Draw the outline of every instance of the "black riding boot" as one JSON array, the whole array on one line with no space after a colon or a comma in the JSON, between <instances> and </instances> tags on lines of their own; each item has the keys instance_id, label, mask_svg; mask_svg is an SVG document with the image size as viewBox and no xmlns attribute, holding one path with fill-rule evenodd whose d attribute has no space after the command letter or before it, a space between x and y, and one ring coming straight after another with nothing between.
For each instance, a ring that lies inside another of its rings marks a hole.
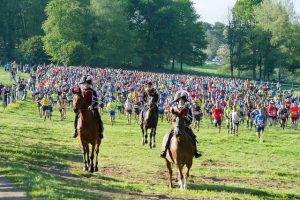
<instances>
[{"instance_id":1,"label":"black riding boot","mask_svg":"<svg viewBox=\"0 0 300 200\"><path fill-rule=\"evenodd\" d=\"M201 153L197 151L197 146L195 141L194 145L195 149L195 153L194 154L195 158L198 158L202 156L202 154Z\"/></svg>"},{"instance_id":2,"label":"black riding boot","mask_svg":"<svg viewBox=\"0 0 300 200\"><path fill-rule=\"evenodd\" d=\"M100 139L101 139L105 138L103 136L103 126L100 114L98 110L99 109L94 109L94 112L96 116L98 122L99 128L99 133Z\"/></svg>"},{"instance_id":3,"label":"black riding boot","mask_svg":"<svg viewBox=\"0 0 300 200\"><path fill-rule=\"evenodd\" d=\"M76 113L75 118L74 124L75 130L73 134L73 138L76 138L78 135L77 131L77 127L78 115L80 115Z\"/></svg>"},{"instance_id":4,"label":"black riding boot","mask_svg":"<svg viewBox=\"0 0 300 200\"><path fill-rule=\"evenodd\" d=\"M165 146L163 151L161 152L160 156L161 158L165 158L167 153L167 151L169 147L170 143L173 133L171 133L173 132L169 133L168 139Z\"/></svg>"}]
</instances>

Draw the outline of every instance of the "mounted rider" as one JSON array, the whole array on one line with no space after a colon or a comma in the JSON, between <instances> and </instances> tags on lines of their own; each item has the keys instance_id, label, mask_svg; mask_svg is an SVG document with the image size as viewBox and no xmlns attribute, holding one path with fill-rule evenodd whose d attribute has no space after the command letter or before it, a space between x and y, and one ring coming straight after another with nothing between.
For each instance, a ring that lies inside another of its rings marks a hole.
<instances>
[{"instance_id":1,"label":"mounted rider","mask_svg":"<svg viewBox=\"0 0 300 200\"><path fill-rule=\"evenodd\" d=\"M185 123L185 130L187 134L191 137L192 141L191 140L191 145L194 145L195 149L195 150L194 154L195 158L199 158L202 155L197 151L197 147L196 142L197 144L196 136L193 132L191 128L189 126L192 124L193 118L191 109L188 107L187 102L190 102L189 98L189 94L187 91L181 90L176 93L175 97L173 103L174 101L177 105L175 106L184 113L185 119L184 117ZM173 135L173 130L169 133L168 138L165 147L160 156L163 158L165 158Z\"/></svg>"},{"instance_id":2,"label":"mounted rider","mask_svg":"<svg viewBox=\"0 0 300 200\"><path fill-rule=\"evenodd\" d=\"M147 84L147 88L145 90L143 94L143 100L147 106L147 103L150 107L151 106L155 104L156 105L158 101L159 97L159 96L156 89L154 88L153 87L152 81L151 83L150 80Z\"/></svg>"},{"instance_id":3,"label":"mounted rider","mask_svg":"<svg viewBox=\"0 0 300 200\"><path fill-rule=\"evenodd\" d=\"M100 137L102 140L103 136L103 129L101 121L101 118L98 109L98 101L97 92L93 89L91 88L93 84L92 82L92 78L94 78L90 75L84 75L81 80L80 84L83 84L83 91L82 93L86 103L88 107L94 114L99 124L99 131ZM78 136L77 129L77 125L79 114L79 112L76 112L74 126L75 126L75 130L73 134L73 138L75 138Z\"/></svg>"}]
</instances>

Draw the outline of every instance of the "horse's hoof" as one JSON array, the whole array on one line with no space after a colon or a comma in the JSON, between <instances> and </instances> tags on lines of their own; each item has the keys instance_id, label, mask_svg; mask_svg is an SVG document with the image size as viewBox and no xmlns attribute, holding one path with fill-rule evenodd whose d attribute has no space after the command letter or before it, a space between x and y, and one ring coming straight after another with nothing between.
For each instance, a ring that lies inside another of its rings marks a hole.
<instances>
[{"instance_id":1,"label":"horse's hoof","mask_svg":"<svg viewBox=\"0 0 300 200\"><path fill-rule=\"evenodd\" d=\"M89 170L89 172L92 172L90 173L94 172L94 168L92 167L90 167Z\"/></svg>"},{"instance_id":2,"label":"horse's hoof","mask_svg":"<svg viewBox=\"0 0 300 200\"><path fill-rule=\"evenodd\" d=\"M95 172L99 171L98 167L95 167L94 170Z\"/></svg>"},{"instance_id":3,"label":"horse's hoof","mask_svg":"<svg viewBox=\"0 0 300 200\"><path fill-rule=\"evenodd\" d=\"M154 144L153 143L152 148L155 148L157 146Z\"/></svg>"},{"instance_id":4,"label":"horse's hoof","mask_svg":"<svg viewBox=\"0 0 300 200\"><path fill-rule=\"evenodd\" d=\"M88 171L88 167L83 167L83 171L85 172Z\"/></svg>"}]
</instances>

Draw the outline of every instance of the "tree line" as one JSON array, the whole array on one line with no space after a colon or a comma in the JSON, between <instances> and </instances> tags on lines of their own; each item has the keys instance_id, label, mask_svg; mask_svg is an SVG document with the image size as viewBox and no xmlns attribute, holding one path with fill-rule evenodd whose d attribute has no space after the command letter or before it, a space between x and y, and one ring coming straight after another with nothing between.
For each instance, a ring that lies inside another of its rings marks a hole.
<instances>
[{"instance_id":1,"label":"tree line","mask_svg":"<svg viewBox=\"0 0 300 200\"><path fill-rule=\"evenodd\" d=\"M218 22L214 25L206 25L209 44L206 51L208 58L212 58L216 56L220 57L224 63L230 66L230 74L232 78L236 69L238 77L241 72L252 70L252 79L268 80L272 79L281 80L288 71L290 75L296 73L300 75L300 25L298 16L295 13L294 6L291 0L238 0L229 14L227 18L226 25Z\"/></svg>"},{"instance_id":2,"label":"tree line","mask_svg":"<svg viewBox=\"0 0 300 200\"><path fill-rule=\"evenodd\" d=\"M0 9L0 56L2 60L16 60L30 64L47 63L51 62L65 65L114 66L140 66L146 69L161 69L164 65L172 63L174 68L175 63L194 65L202 65L207 56L203 51L207 45L203 25L190 0L69 0L3 0Z\"/></svg>"},{"instance_id":3,"label":"tree line","mask_svg":"<svg viewBox=\"0 0 300 200\"><path fill-rule=\"evenodd\" d=\"M0 10L0 61L16 61L28 64L57 63L64 65L86 66L135 67L146 70L154 70L164 68L167 64L174 71L175 64L179 63L182 71L183 65L200 66L208 59L219 57L224 65L228 66L230 77L251 71L252 79L260 79L269 80L275 77L280 80L286 72L300 75L300 24L295 12L291 0L238 0L229 14L224 23L218 22L212 25L201 21L201 17L196 12L191 0L60 0L2 0Z\"/></svg>"}]
</instances>

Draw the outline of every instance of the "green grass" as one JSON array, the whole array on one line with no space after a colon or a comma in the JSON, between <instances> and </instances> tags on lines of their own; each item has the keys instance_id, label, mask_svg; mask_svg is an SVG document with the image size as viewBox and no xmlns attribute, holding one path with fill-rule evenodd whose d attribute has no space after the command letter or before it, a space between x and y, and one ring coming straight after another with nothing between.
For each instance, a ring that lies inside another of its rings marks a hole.
<instances>
[{"instance_id":1,"label":"green grass","mask_svg":"<svg viewBox=\"0 0 300 200\"><path fill-rule=\"evenodd\" d=\"M300 144L299 131L289 129L282 131L278 128L267 128L265 135L265 144L258 143L253 129L248 131L243 124L239 137L229 137L226 132L224 124L221 135L218 135L212 125L205 118L201 125L201 131L197 133L199 142L198 147L203 153L203 157L194 160L188 186L189 190L183 192L177 189L169 190L167 186L167 171L164 165L164 160L159 157L161 141L163 136L171 128L170 124L159 122L157 133L157 148L152 150L147 146L141 146L141 131L136 124L131 126L126 124L124 115L115 125L110 127L107 114L103 115L105 127L105 139L101 145L100 156L100 172L92 174L81 171L82 163L82 157L78 141L72 138L74 114L68 110L66 121L60 121L58 110L54 111L53 121L43 122L39 117L34 103L27 101L9 105L5 111L0 108L0 174L17 183L33 199L139 199L162 198L189 198L198 199L202 198L221 199L300 199L300 189ZM7 80L9 76L0 69L0 80L10 84Z\"/></svg>"},{"instance_id":2,"label":"green grass","mask_svg":"<svg viewBox=\"0 0 300 200\"><path fill-rule=\"evenodd\" d=\"M224 66L209 65L197 66L189 66L185 64L183 64L183 69L184 73L186 73L198 75L204 75L215 76L220 75L218 71ZM181 71L180 70L180 64L176 62L174 70L177 72ZM171 64L170 66L166 66L165 69L171 70ZM226 75L222 75L223 77L227 77Z\"/></svg>"},{"instance_id":3,"label":"green grass","mask_svg":"<svg viewBox=\"0 0 300 200\"><path fill-rule=\"evenodd\" d=\"M12 85L14 82L15 81L11 81L10 78L10 74L9 72L5 72L3 67L0 67L0 81L3 85L8 86ZM25 78L26 81L29 77L29 74L19 72L16 76L16 81L19 76L22 78Z\"/></svg>"},{"instance_id":4,"label":"green grass","mask_svg":"<svg viewBox=\"0 0 300 200\"><path fill-rule=\"evenodd\" d=\"M265 135L265 143L258 143L253 130L249 130L242 125L240 137L228 137L224 127L220 136L206 118L201 125L201 131L197 133L199 142L198 147L203 153L203 157L194 160L188 185L189 189L183 192L177 189L169 190L167 186L167 171L164 165L164 160L159 157L161 143L163 135L169 131L171 125L159 122L157 133L157 148L152 150L147 146L141 146L141 133L139 127L135 124L131 126L126 124L124 115L121 120L117 119L114 126L109 126L108 117L105 113L103 117L105 128L105 139L101 145L100 156L100 172L92 174L81 171L82 163L82 157L78 141L72 138L74 113L68 110L66 121L59 121L58 110L54 111L53 121L44 122L39 118L34 104L29 101L9 105L6 111L0 110L0 173L20 185L32 199L120 199L129 198L140 199L176 197L189 198L236 199L300 199L300 189L300 143L299 132L289 129L282 131L277 128L267 128Z\"/></svg>"}]
</instances>

